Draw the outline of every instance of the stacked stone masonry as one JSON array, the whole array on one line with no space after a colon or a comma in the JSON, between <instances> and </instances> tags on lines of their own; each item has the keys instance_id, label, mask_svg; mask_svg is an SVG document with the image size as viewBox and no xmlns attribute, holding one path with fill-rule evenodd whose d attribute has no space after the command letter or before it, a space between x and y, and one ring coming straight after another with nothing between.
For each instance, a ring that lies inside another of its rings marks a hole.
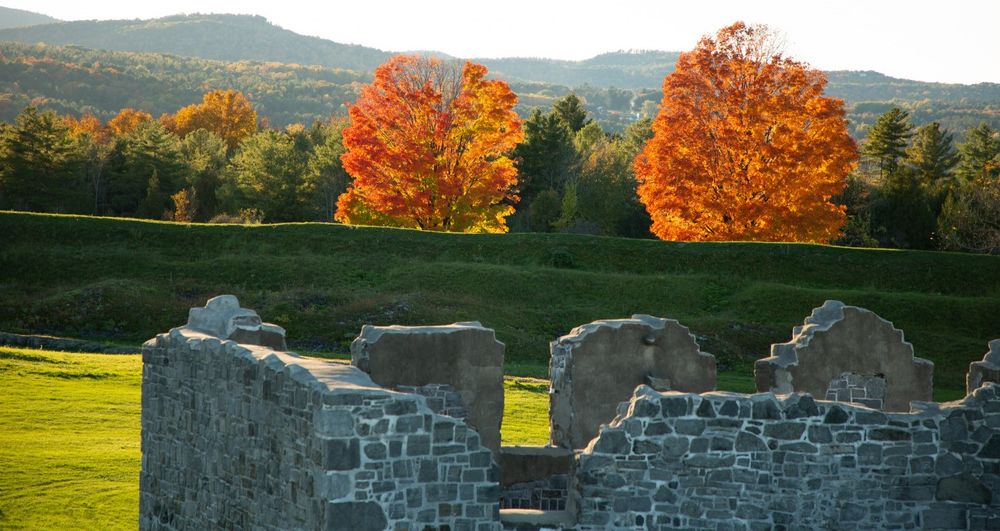
<instances>
[{"instance_id":1,"label":"stacked stone masonry","mask_svg":"<svg viewBox=\"0 0 1000 531\"><path fill-rule=\"evenodd\" d=\"M945 405L915 401L907 412L883 412L874 407L880 398L896 400L929 382L929 366L902 345L902 334L867 311L828 302L795 331L793 341L760 369L768 389L812 382L797 370L808 365L822 372L822 395L839 401L814 400L809 394L681 392L666 389L714 382L714 362L676 321L637 316L630 320L593 322L567 341L553 343L553 381L580 386L599 369L587 353L615 353L647 364L627 377L640 382L587 444L573 447L492 447L468 420L475 417L498 442L500 421L486 418L498 407L495 388L502 383L503 344L477 322L435 327L367 327L353 347L355 367L286 353L283 329L266 323L228 295L192 310L188 324L150 340L143 347L142 414L142 461L139 520L141 529L398 529L501 530L501 508L531 508L571 515L576 524L558 524L564 529L819 529L987 529L1000 527L1000 389L991 371L1000 364L1000 341L991 342L985 359L970 366L968 397ZM846 368L837 353L852 358L856 343L841 327L860 316L866 324L859 330L881 338L869 355L895 360ZM399 363L420 363L424 353L439 366L468 357L437 376L423 364L413 378ZM698 364L692 377L661 362L679 351ZM380 387L368 373L379 373L393 388ZM566 372L582 359L586 371ZM577 415L582 404L570 402L567 410ZM829 349L825 365L820 345Z\"/></svg>"},{"instance_id":2,"label":"stacked stone masonry","mask_svg":"<svg viewBox=\"0 0 1000 531\"><path fill-rule=\"evenodd\" d=\"M803 393L777 398L771 393L752 395L659 393L646 386L637 389L625 415L614 419L579 457L571 495L577 505L579 529L670 529L674 528L763 529L790 527L801 529L983 529L995 527L1000 519L1000 386L990 383L962 401L910 413L889 414L852 404L818 401Z\"/></svg>"},{"instance_id":3,"label":"stacked stone masonry","mask_svg":"<svg viewBox=\"0 0 1000 531\"><path fill-rule=\"evenodd\" d=\"M428 525L471 530L499 530L499 477L491 452L481 444L479 435L460 420L432 412L424 397L382 389L356 368L215 337L188 326L160 334L143 347L142 432L142 469L140 479L140 529L307 529L342 530L421 529Z\"/></svg>"}]
</instances>

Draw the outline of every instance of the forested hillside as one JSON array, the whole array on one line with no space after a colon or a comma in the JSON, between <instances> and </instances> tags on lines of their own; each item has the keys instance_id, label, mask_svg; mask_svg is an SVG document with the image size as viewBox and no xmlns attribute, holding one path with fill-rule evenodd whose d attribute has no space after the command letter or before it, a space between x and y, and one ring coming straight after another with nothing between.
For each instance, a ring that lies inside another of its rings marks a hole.
<instances>
[{"instance_id":1,"label":"forested hillside","mask_svg":"<svg viewBox=\"0 0 1000 531\"><path fill-rule=\"evenodd\" d=\"M281 127L293 123L308 123L344 113L344 104L354 102L357 84L370 82L370 74L343 69L254 61L227 62L161 54L103 51L73 46L29 45L0 41L0 121L10 122L28 104L76 115L88 112L106 120L125 107L137 108L157 116L196 101L205 90L233 88L247 94L262 115L268 117L271 125ZM846 99L851 133L858 139L877 116L895 105L908 110L915 125L936 121L959 135L983 121L1000 129L1000 85L985 84L972 86L933 84L891 79L880 74L832 72L828 93ZM662 95L658 89L628 89L587 85L578 86L508 80L520 99L516 110L526 118L533 108L547 108L557 99L575 92L605 130L618 131L637 119L654 115ZM609 62L630 59L637 62L654 53L635 54L607 54L586 62L596 71ZM543 71L548 60L497 60L503 68L517 67L522 75L530 72L517 64L531 64Z\"/></svg>"},{"instance_id":2,"label":"forested hillside","mask_svg":"<svg viewBox=\"0 0 1000 531\"><path fill-rule=\"evenodd\" d=\"M29 11L4 7L0 6L0 29L13 28L21 27L59 22L59 20L49 16Z\"/></svg>"}]
</instances>

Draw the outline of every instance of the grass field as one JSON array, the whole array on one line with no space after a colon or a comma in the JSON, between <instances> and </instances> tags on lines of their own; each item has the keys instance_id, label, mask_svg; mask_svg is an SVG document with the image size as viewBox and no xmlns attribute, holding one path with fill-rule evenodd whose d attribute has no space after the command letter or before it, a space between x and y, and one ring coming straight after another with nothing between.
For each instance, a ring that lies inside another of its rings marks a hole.
<instances>
[{"instance_id":1,"label":"grass field","mask_svg":"<svg viewBox=\"0 0 1000 531\"><path fill-rule=\"evenodd\" d=\"M968 362L982 358L988 340L1000 336L1000 257L952 253L854 249L815 245L742 243L679 243L559 234L465 235L319 224L225 226L2 212L0 216L0 301L0 330L136 343L184 322L188 309L219 293L232 293L267 320L285 326L293 349L341 356L363 324L427 324L479 319L507 344L508 374L545 377L549 341L595 319L643 313L678 319L695 333L703 349L716 355L723 370L747 378L753 359L767 355L770 343L786 341L792 328L828 297L869 308L902 328L920 356L934 360L936 386L954 393L961 389Z\"/></svg>"}]
</instances>

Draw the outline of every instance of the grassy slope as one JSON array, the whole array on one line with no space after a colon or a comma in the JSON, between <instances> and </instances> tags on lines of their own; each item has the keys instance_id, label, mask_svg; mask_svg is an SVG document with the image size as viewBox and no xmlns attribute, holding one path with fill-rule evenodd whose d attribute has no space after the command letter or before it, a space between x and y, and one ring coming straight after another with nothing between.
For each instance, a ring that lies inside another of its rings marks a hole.
<instances>
[{"instance_id":1,"label":"grassy slope","mask_svg":"<svg viewBox=\"0 0 1000 531\"><path fill-rule=\"evenodd\" d=\"M919 355L935 361L938 387L960 389L968 362L982 358L988 340L1000 335L1000 258L965 254L852 249L796 244L716 243L691 244L552 234L463 235L317 224L290 224L253 227L190 225L88 217L0 213L0 320L0 331L36 332L137 342L183 322L188 308L220 293L233 293L267 320L286 326L292 346L301 350L343 352L363 324L412 324L480 320L506 343L512 374L544 375L549 341L590 320L644 313L675 318L695 332L703 349L716 354L742 387L751 373L749 361L767 354L770 343L788 340L791 328L825 299L834 298L871 309L903 329Z\"/></svg>"},{"instance_id":2,"label":"grassy slope","mask_svg":"<svg viewBox=\"0 0 1000 531\"><path fill-rule=\"evenodd\" d=\"M138 355L71 354L0 347L0 504L0 529L135 529L137 525L138 501L141 359ZM507 378L504 434L504 444L544 444L547 439L547 382L528 378Z\"/></svg>"}]
</instances>

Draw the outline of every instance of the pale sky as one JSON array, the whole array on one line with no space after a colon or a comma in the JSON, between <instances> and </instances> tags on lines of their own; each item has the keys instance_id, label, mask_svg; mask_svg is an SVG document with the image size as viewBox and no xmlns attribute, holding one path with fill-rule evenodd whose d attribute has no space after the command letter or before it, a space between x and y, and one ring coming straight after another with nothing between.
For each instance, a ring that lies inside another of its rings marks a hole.
<instances>
[{"instance_id":1,"label":"pale sky","mask_svg":"<svg viewBox=\"0 0 1000 531\"><path fill-rule=\"evenodd\" d=\"M627 49L690 50L702 34L709 34L737 20L767 24L785 34L788 55L822 70L875 70L891 76L919 80L957 83L1000 82L1000 0L757 0L688 0L681 2L642 0L606 0L599 2L555 0L350 0L315 0L311 2L295 0L178 0L159 2L133 1L0 0L0 5L39 12L65 20L157 17L180 13L234 13L262 15L274 23L295 32L392 51L436 50L460 57L495 57L518 56L583 59L608 51Z\"/></svg>"}]
</instances>

